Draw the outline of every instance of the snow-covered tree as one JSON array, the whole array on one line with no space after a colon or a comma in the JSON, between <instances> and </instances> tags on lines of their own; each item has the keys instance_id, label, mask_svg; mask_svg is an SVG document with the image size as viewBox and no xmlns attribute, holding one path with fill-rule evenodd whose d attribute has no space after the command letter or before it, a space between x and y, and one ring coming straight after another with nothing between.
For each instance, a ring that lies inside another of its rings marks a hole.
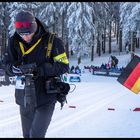
<instances>
[{"instance_id":1,"label":"snow-covered tree","mask_svg":"<svg viewBox=\"0 0 140 140\"><path fill-rule=\"evenodd\" d=\"M41 2L38 10L36 14L36 16L50 28L52 27L55 21L54 17L54 13L56 9L54 5L54 2Z\"/></svg>"},{"instance_id":2,"label":"snow-covered tree","mask_svg":"<svg viewBox=\"0 0 140 140\"><path fill-rule=\"evenodd\" d=\"M92 38L94 30L93 20L92 18L92 14L91 14L93 9L92 8L90 4L91 3L85 2L72 2L68 8L68 14L67 16L69 17L67 26L69 30L69 36L68 36L71 48L75 53L79 55L80 53L81 55L86 52L87 52L87 48L93 43L92 40L94 38Z\"/></svg>"},{"instance_id":3,"label":"snow-covered tree","mask_svg":"<svg viewBox=\"0 0 140 140\"><path fill-rule=\"evenodd\" d=\"M3 2L0 2L1 13L0 14L1 18L0 19L0 23L1 27L4 25L3 18L6 13L9 18L6 24L9 24L7 31L9 35L13 34L15 30L14 25L14 20L15 16L19 10L28 10L32 11L37 18L43 22L48 26L50 31L58 34L58 36L62 38L67 46L69 46L69 51L72 49L77 57L81 57L85 54L91 54L91 46L95 45L94 46L94 50L100 47L102 47L103 37L105 38L109 36L105 36L110 33L110 28L112 32L113 30L110 25L116 23L116 19L119 24L117 28L122 29L122 33L124 42L130 39L130 31L140 32L140 25L139 27L140 20L139 16L140 12L140 2L121 2L117 3L113 2L60 2L5 2L6 8L3 9ZM120 12L119 9L119 4L120 6ZM96 53L96 51L93 52ZM119 16L120 13L120 18Z\"/></svg>"},{"instance_id":4,"label":"snow-covered tree","mask_svg":"<svg viewBox=\"0 0 140 140\"><path fill-rule=\"evenodd\" d=\"M139 12L135 9L138 9L139 5L139 3L135 2L125 2L121 4L120 9L120 20L121 26L123 33L123 37L122 35L124 42L128 42L126 41L130 40L130 31L135 31L136 29L136 24L138 23L135 23L139 20L134 20L139 18L140 21L140 19L138 13Z\"/></svg>"}]
</instances>

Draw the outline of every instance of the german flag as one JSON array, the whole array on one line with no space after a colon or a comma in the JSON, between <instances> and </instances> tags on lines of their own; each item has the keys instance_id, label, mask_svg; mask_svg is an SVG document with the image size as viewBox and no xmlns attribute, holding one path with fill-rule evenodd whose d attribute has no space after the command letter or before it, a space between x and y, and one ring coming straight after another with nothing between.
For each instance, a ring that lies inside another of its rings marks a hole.
<instances>
[{"instance_id":1,"label":"german flag","mask_svg":"<svg viewBox=\"0 0 140 140\"><path fill-rule=\"evenodd\" d=\"M118 78L117 81L130 90L136 94L138 94L140 91L140 56L139 58L136 54L133 58L128 64L122 72Z\"/></svg>"}]
</instances>

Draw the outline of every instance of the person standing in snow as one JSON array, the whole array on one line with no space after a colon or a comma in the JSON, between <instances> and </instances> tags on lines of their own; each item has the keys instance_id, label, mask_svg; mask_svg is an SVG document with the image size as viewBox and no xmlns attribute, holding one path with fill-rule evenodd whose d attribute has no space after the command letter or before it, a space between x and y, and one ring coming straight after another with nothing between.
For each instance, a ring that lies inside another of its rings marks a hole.
<instances>
[{"instance_id":1,"label":"person standing in snow","mask_svg":"<svg viewBox=\"0 0 140 140\"><path fill-rule=\"evenodd\" d=\"M15 27L15 33L9 38L7 50L6 67L6 71L7 75L20 77L24 72L20 69L20 65L26 65L34 63L36 64L37 68L33 70L34 81L35 89L35 98L31 98L31 103L35 102L36 104L35 106L31 104L32 107L25 106L25 100L26 100L25 96L24 87L21 89L15 86L15 102L19 105L22 125L23 137L26 138L44 138L51 120L54 111L55 105L57 101L58 93L47 93L46 84L45 84L49 79L57 77L69 71L69 63L64 47L63 41L54 34L52 49L50 53L50 58L46 57L46 53L47 51L49 38L52 33L46 30L43 23L37 18L29 11L22 10L16 15L14 23ZM64 99L62 95L62 101Z\"/></svg>"},{"instance_id":2,"label":"person standing in snow","mask_svg":"<svg viewBox=\"0 0 140 140\"><path fill-rule=\"evenodd\" d=\"M111 55L111 67L113 68L117 68L118 60L116 57Z\"/></svg>"}]
</instances>

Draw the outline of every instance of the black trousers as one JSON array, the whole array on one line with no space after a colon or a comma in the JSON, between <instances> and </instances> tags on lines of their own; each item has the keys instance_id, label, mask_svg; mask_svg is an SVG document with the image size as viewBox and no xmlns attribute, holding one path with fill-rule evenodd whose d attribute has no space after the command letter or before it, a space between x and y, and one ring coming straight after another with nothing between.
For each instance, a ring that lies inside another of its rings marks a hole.
<instances>
[{"instance_id":1,"label":"black trousers","mask_svg":"<svg viewBox=\"0 0 140 140\"><path fill-rule=\"evenodd\" d=\"M49 104L45 104L35 108L31 108L33 109L27 107L25 108L24 106L20 106L20 110L21 120L23 135L24 138L45 138L45 135L47 131L47 129L51 121L52 116L54 111L56 101L53 100L52 102L50 101L49 100Z\"/></svg>"}]
</instances>

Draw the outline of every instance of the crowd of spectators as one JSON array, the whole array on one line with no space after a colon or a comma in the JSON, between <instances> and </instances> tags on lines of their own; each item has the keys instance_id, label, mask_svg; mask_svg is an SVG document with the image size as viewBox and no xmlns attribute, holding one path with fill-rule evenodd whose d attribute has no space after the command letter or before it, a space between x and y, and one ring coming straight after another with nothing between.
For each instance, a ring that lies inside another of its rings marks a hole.
<instances>
[{"instance_id":1,"label":"crowd of spectators","mask_svg":"<svg viewBox=\"0 0 140 140\"><path fill-rule=\"evenodd\" d=\"M77 65L76 67L72 66L71 65L70 72L69 73L73 74L77 74L81 75L81 70L79 66Z\"/></svg>"}]
</instances>

